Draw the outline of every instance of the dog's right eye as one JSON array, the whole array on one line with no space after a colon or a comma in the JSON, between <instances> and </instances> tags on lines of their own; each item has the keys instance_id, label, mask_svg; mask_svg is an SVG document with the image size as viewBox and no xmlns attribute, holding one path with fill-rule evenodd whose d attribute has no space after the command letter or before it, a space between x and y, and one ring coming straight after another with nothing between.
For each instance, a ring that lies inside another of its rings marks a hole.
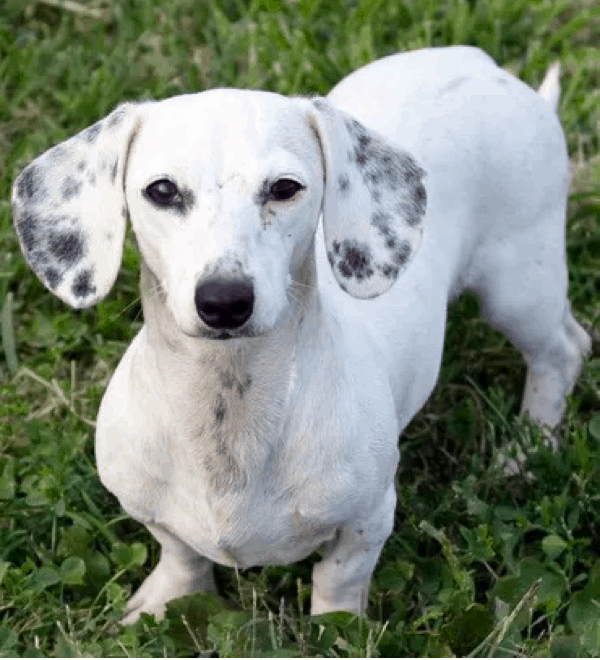
<instances>
[{"instance_id":1,"label":"dog's right eye","mask_svg":"<svg viewBox=\"0 0 600 660\"><path fill-rule=\"evenodd\" d=\"M178 188L174 183L167 179L161 179L149 185L144 191L145 196L158 206L164 207L176 206L181 197Z\"/></svg>"}]
</instances>

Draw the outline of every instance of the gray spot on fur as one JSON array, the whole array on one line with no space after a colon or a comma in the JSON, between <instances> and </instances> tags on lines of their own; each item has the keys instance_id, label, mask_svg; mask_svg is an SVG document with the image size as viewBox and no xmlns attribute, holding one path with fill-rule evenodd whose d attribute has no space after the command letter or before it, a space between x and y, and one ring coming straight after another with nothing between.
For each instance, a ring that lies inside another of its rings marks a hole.
<instances>
[{"instance_id":1,"label":"gray spot on fur","mask_svg":"<svg viewBox=\"0 0 600 660\"><path fill-rule=\"evenodd\" d=\"M32 210L24 213L18 219L16 224L18 233L24 248L28 256L35 248L38 243L38 224L40 219Z\"/></svg>"},{"instance_id":2,"label":"gray spot on fur","mask_svg":"<svg viewBox=\"0 0 600 660\"><path fill-rule=\"evenodd\" d=\"M343 173L338 176L338 190L340 194L344 196L349 193L350 185L350 181L348 175L345 173Z\"/></svg>"},{"instance_id":3,"label":"gray spot on fur","mask_svg":"<svg viewBox=\"0 0 600 660\"><path fill-rule=\"evenodd\" d=\"M92 268L87 268L89 269L82 270L74 279L71 289L73 296L77 298L82 298L90 296L96 292L96 288L92 283Z\"/></svg>"},{"instance_id":4,"label":"gray spot on fur","mask_svg":"<svg viewBox=\"0 0 600 660\"><path fill-rule=\"evenodd\" d=\"M116 127L122 122L125 117L127 113L125 107L120 109L116 110L108 117L107 122L107 128L111 129Z\"/></svg>"},{"instance_id":5,"label":"gray spot on fur","mask_svg":"<svg viewBox=\"0 0 600 660\"><path fill-rule=\"evenodd\" d=\"M83 183L71 176L67 176L62 183L60 189L63 201L68 201L80 194Z\"/></svg>"},{"instance_id":6,"label":"gray spot on fur","mask_svg":"<svg viewBox=\"0 0 600 660\"><path fill-rule=\"evenodd\" d=\"M220 373L219 375L221 384L225 389L229 390L236 389L240 400L245 395L251 384L252 380L249 374L245 374L240 377L235 374L232 370L227 370Z\"/></svg>"},{"instance_id":7,"label":"gray spot on fur","mask_svg":"<svg viewBox=\"0 0 600 660\"><path fill-rule=\"evenodd\" d=\"M214 450L207 453L203 460L203 465L211 485L215 492L222 494L229 492L238 492L246 486L247 476L238 464L231 445L231 436L217 427L212 427L207 433L215 441ZM202 445L206 444L207 438L201 439ZM204 428L200 431L201 435L205 433Z\"/></svg>"},{"instance_id":8,"label":"gray spot on fur","mask_svg":"<svg viewBox=\"0 0 600 660\"><path fill-rule=\"evenodd\" d=\"M391 234L391 230L390 226L392 222L392 218L391 214L379 210L372 213L371 223L378 231L382 236L386 237Z\"/></svg>"},{"instance_id":9,"label":"gray spot on fur","mask_svg":"<svg viewBox=\"0 0 600 660\"><path fill-rule=\"evenodd\" d=\"M63 278L63 277L58 270L52 267L49 267L44 270L43 275L44 280L48 287L52 290L59 286Z\"/></svg>"},{"instance_id":10,"label":"gray spot on fur","mask_svg":"<svg viewBox=\"0 0 600 660\"><path fill-rule=\"evenodd\" d=\"M222 423L226 415L227 409L223 395L219 392L216 397L216 404L214 410L215 419L218 425Z\"/></svg>"},{"instance_id":11,"label":"gray spot on fur","mask_svg":"<svg viewBox=\"0 0 600 660\"><path fill-rule=\"evenodd\" d=\"M48 250L57 261L68 269L78 262L84 255L85 244L82 232L78 231L57 231L53 230L48 233Z\"/></svg>"},{"instance_id":12,"label":"gray spot on fur","mask_svg":"<svg viewBox=\"0 0 600 660\"><path fill-rule=\"evenodd\" d=\"M47 156L51 162L55 164L60 162L64 160L68 153L67 148L59 144L50 149L47 153Z\"/></svg>"},{"instance_id":13,"label":"gray spot on fur","mask_svg":"<svg viewBox=\"0 0 600 660\"><path fill-rule=\"evenodd\" d=\"M393 263L402 268L406 265L410 257L412 250L409 242L403 240L393 247L392 256Z\"/></svg>"},{"instance_id":14,"label":"gray spot on fur","mask_svg":"<svg viewBox=\"0 0 600 660\"><path fill-rule=\"evenodd\" d=\"M89 143L94 143L98 137L102 129L102 121L98 121L90 127L82 132L83 139Z\"/></svg>"},{"instance_id":15,"label":"gray spot on fur","mask_svg":"<svg viewBox=\"0 0 600 660\"><path fill-rule=\"evenodd\" d=\"M359 242L355 240L345 240L341 242L334 241L332 247L332 251L328 252L328 258L332 267L338 271L343 278L355 278L360 281L373 275L372 256L370 248L368 244Z\"/></svg>"},{"instance_id":16,"label":"gray spot on fur","mask_svg":"<svg viewBox=\"0 0 600 660\"><path fill-rule=\"evenodd\" d=\"M119 159L117 158L116 158L111 168L110 177L111 183L114 184L116 179L118 167L118 163Z\"/></svg>"},{"instance_id":17,"label":"gray spot on fur","mask_svg":"<svg viewBox=\"0 0 600 660\"><path fill-rule=\"evenodd\" d=\"M320 98L313 98L315 99L311 99L311 100L313 104L317 109L325 114L330 114L330 108L328 104L324 99Z\"/></svg>"},{"instance_id":18,"label":"gray spot on fur","mask_svg":"<svg viewBox=\"0 0 600 660\"><path fill-rule=\"evenodd\" d=\"M422 221L426 207L426 191L421 179L426 174L409 154L389 146L375 134L370 132L356 120L348 119L344 121L354 147L348 153L349 159L356 167L374 202L380 203L385 192L396 194L401 200L397 208L402 220L412 227L417 226Z\"/></svg>"},{"instance_id":19,"label":"gray spot on fur","mask_svg":"<svg viewBox=\"0 0 600 660\"><path fill-rule=\"evenodd\" d=\"M39 169L36 165L29 165L21 174L18 180L17 187L17 195L21 198L30 201L39 193L42 186L42 176Z\"/></svg>"},{"instance_id":20,"label":"gray spot on fur","mask_svg":"<svg viewBox=\"0 0 600 660\"><path fill-rule=\"evenodd\" d=\"M234 457L230 452L221 448L221 451L217 450L217 455L213 456L207 456L204 460L204 465L211 487L216 493L221 494L229 492L234 493L239 492L244 489L247 483L247 478L244 472L241 470ZM221 444L226 445L222 441L218 441L217 446Z\"/></svg>"}]
</instances>

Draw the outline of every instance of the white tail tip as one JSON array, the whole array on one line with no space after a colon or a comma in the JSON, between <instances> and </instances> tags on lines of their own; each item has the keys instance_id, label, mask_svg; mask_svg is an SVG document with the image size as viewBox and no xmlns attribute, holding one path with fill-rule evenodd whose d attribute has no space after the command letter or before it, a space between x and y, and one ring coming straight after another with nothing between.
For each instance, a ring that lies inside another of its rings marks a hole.
<instances>
[{"instance_id":1,"label":"white tail tip","mask_svg":"<svg viewBox=\"0 0 600 660\"><path fill-rule=\"evenodd\" d=\"M561 69L560 62L557 61L550 66L538 90L539 95L543 98L557 111L560 98L560 77Z\"/></svg>"}]
</instances>

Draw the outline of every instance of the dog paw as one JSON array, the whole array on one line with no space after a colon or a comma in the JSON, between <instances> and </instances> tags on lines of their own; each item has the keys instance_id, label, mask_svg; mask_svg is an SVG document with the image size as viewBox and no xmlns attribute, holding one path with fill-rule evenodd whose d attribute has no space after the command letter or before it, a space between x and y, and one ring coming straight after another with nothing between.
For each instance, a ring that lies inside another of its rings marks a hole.
<instances>
[{"instance_id":1,"label":"dog paw","mask_svg":"<svg viewBox=\"0 0 600 660\"><path fill-rule=\"evenodd\" d=\"M154 570L128 602L124 616L120 622L124 625L130 625L136 622L142 612L155 615L157 620L163 619L166 608L166 604L173 599L200 591L216 591L212 570L212 564L205 560L197 566L193 567L172 561L172 557L166 557L160 561Z\"/></svg>"}]
</instances>

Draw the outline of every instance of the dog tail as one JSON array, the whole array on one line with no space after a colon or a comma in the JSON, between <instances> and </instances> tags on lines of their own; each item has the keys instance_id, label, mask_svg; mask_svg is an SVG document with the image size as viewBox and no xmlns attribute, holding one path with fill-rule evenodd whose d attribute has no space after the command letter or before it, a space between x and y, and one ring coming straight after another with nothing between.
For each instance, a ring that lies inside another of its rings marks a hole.
<instances>
[{"instance_id":1,"label":"dog tail","mask_svg":"<svg viewBox=\"0 0 600 660\"><path fill-rule=\"evenodd\" d=\"M538 90L539 95L549 103L550 103L554 110L557 111L560 98L561 89L560 88L560 75L561 71L560 62L557 61L550 66Z\"/></svg>"}]
</instances>

